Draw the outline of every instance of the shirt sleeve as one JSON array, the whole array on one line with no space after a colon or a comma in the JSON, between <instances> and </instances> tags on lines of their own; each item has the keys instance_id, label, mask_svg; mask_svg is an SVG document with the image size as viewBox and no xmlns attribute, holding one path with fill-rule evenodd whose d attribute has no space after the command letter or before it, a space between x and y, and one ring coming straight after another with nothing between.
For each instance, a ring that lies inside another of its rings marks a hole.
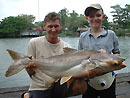
<instances>
[{"instance_id":1,"label":"shirt sleeve","mask_svg":"<svg viewBox=\"0 0 130 98\"><path fill-rule=\"evenodd\" d=\"M33 39L31 39L28 44L27 53L28 56L34 56L32 57L36 58L36 53L35 49L36 51L35 42Z\"/></svg>"},{"instance_id":2,"label":"shirt sleeve","mask_svg":"<svg viewBox=\"0 0 130 98\"><path fill-rule=\"evenodd\" d=\"M64 42L64 49L66 47L71 48L73 47L69 46L71 45L66 42Z\"/></svg>"},{"instance_id":3,"label":"shirt sleeve","mask_svg":"<svg viewBox=\"0 0 130 98\"><path fill-rule=\"evenodd\" d=\"M78 50L79 50L83 49L82 44L82 39L80 35L78 46Z\"/></svg>"}]
</instances>

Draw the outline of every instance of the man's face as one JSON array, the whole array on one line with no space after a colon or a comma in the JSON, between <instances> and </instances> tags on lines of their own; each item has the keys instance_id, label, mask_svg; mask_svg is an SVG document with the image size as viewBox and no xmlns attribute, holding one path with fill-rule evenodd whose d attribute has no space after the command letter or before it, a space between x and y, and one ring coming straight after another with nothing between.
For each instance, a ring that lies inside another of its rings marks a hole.
<instances>
[{"instance_id":1,"label":"man's face","mask_svg":"<svg viewBox=\"0 0 130 98\"><path fill-rule=\"evenodd\" d=\"M105 16L102 12L102 10L91 10L89 14L90 15L86 17L86 20L90 23L91 27L95 28L100 27L102 26L102 22L105 18Z\"/></svg>"},{"instance_id":2,"label":"man's face","mask_svg":"<svg viewBox=\"0 0 130 98\"><path fill-rule=\"evenodd\" d=\"M47 36L51 38L55 38L59 36L58 35L60 31L62 26L61 25L59 21L60 20L56 20L54 21L51 20L49 21L45 24L43 25L45 30L47 31Z\"/></svg>"}]
</instances>

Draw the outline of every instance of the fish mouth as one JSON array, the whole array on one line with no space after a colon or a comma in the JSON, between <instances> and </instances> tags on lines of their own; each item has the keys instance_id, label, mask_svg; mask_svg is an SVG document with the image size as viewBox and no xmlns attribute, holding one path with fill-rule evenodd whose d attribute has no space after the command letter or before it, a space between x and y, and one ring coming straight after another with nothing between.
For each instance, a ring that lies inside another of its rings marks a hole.
<instances>
[{"instance_id":1,"label":"fish mouth","mask_svg":"<svg viewBox=\"0 0 130 98\"><path fill-rule=\"evenodd\" d=\"M8 77L9 77L8 73L6 71L5 76Z\"/></svg>"},{"instance_id":2,"label":"fish mouth","mask_svg":"<svg viewBox=\"0 0 130 98\"><path fill-rule=\"evenodd\" d=\"M127 66L126 65L122 63L122 66L123 68Z\"/></svg>"},{"instance_id":3,"label":"fish mouth","mask_svg":"<svg viewBox=\"0 0 130 98\"><path fill-rule=\"evenodd\" d=\"M118 60L118 61L117 65L118 63L120 67L121 65L122 68L126 67L126 65L122 63L126 60L124 59L120 60Z\"/></svg>"}]
</instances>

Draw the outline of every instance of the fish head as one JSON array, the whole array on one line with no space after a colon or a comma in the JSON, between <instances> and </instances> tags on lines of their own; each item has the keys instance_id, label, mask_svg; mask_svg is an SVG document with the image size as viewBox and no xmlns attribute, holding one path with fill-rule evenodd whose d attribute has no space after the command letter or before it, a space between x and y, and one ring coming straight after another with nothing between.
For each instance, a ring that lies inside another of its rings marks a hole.
<instances>
[{"instance_id":1,"label":"fish head","mask_svg":"<svg viewBox=\"0 0 130 98\"><path fill-rule=\"evenodd\" d=\"M102 72L110 72L115 70L119 70L126 67L125 63L124 65L123 62L124 60L123 59L117 60L111 59L109 59L102 62L99 62L99 66L98 67L104 71Z\"/></svg>"},{"instance_id":2,"label":"fish head","mask_svg":"<svg viewBox=\"0 0 130 98\"><path fill-rule=\"evenodd\" d=\"M122 63L126 60L125 59L119 56L117 56L113 54L109 54L101 52L100 53L96 53L98 54L93 55L89 58L92 63L93 61L93 65L95 62L96 66L97 67L98 67L104 71L102 72L110 72L115 70L119 70L125 67L126 67L126 65Z\"/></svg>"}]
</instances>

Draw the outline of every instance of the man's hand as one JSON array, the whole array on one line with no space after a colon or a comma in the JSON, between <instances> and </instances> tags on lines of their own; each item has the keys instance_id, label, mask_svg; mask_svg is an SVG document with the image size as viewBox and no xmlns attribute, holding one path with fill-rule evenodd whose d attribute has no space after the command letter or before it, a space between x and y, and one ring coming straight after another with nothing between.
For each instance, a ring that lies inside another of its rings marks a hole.
<instances>
[{"instance_id":1,"label":"man's hand","mask_svg":"<svg viewBox=\"0 0 130 98\"><path fill-rule=\"evenodd\" d=\"M34 68L36 68L36 66L34 62L30 62L26 67L26 70L30 77L35 74Z\"/></svg>"},{"instance_id":2,"label":"man's hand","mask_svg":"<svg viewBox=\"0 0 130 98\"><path fill-rule=\"evenodd\" d=\"M26 67L26 69L29 69L36 68L36 66L34 62L29 62L29 63Z\"/></svg>"}]
</instances>

